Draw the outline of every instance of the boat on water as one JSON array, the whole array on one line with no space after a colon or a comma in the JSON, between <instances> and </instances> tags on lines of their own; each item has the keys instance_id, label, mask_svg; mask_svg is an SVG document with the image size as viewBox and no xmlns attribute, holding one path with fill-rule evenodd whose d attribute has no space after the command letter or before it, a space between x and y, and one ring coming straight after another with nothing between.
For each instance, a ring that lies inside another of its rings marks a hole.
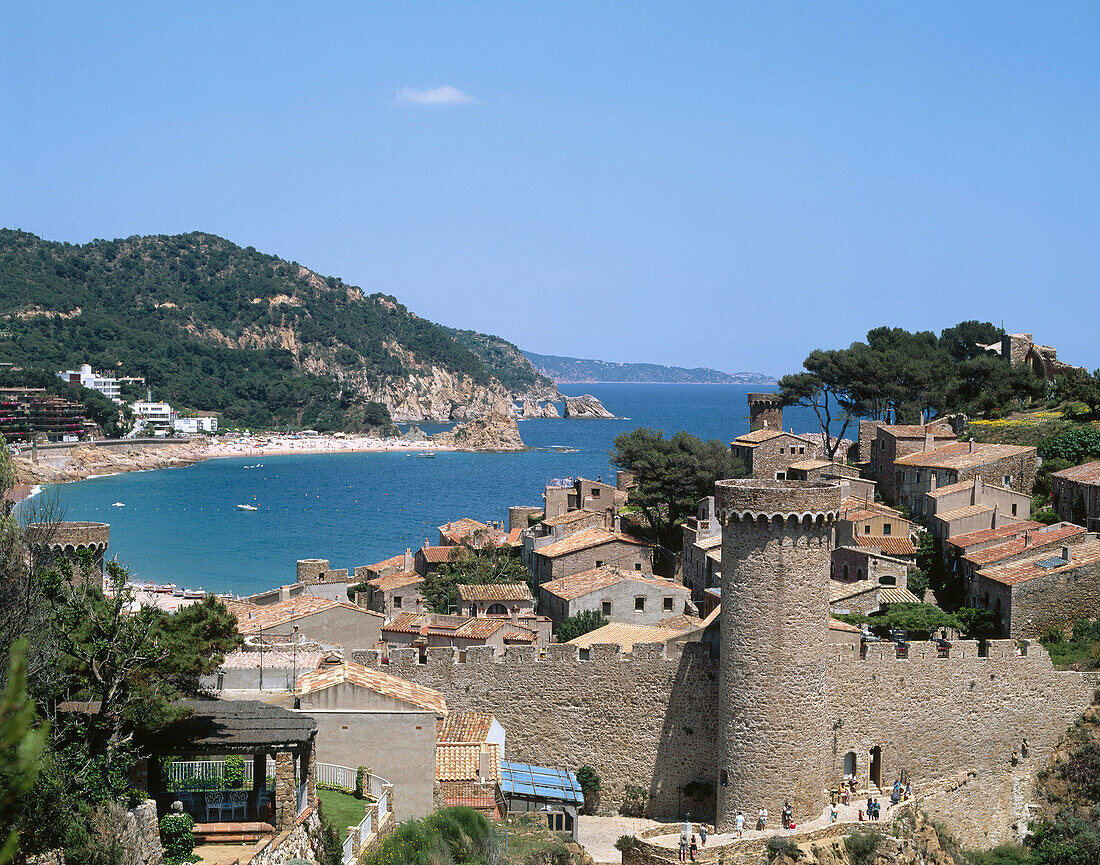
<instances>
[{"instance_id":1,"label":"boat on water","mask_svg":"<svg viewBox=\"0 0 1100 865\"><path fill-rule=\"evenodd\" d=\"M124 503L120 501L112 504L111 507L113 507L120 508L125 506L125 503Z\"/></svg>"},{"instance_id":2,"label":"boat on water","mask_svg":"<svg viewBox=\"0 0 1100 865\"><path fill-rule=\"evenodd\" d=\"M237 509L245 511L258 511L258 507L252 505L246 504L238 504Z\"/></svg>"},{"instance_id":3,"label":"boat on water","mask_svg":"<svg viewBox=\"0 0 1100 865\"><path fill-rule=\"evenodd\" d=\"M415 455L419 458L435 458L435 452L429 451L420 452Z\"/></svg>"}]
</instances>

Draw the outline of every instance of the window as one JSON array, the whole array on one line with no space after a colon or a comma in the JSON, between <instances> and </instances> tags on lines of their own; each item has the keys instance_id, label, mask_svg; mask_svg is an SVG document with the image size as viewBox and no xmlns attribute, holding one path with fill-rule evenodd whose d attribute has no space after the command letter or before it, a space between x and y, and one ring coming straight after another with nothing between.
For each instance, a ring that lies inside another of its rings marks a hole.
<instances>
[{"instance_id":1,"label":"window","mask_svg":"<svg viewBox=\"0 0 1100 865\"><path fill-rule=\"evenodd\" d=\"M1015 502L1011 506L1011 513L1012 517L1017 515L1017 510L1018 506Z\"/></svg>"},{"instance_id":2,"label":"window","mask_svg":"<svg viewBox=\"0 0 1100 865\"><path fill-rule=\"evenodd\" d=\"M603 560L596 560L595 563L595 567L600 567L604 564Z\"/></svg>"},{"instance_id":3,"label":"window","mask_svg":"<svg viewBox=\"0 0 1100 865\"><path fill-rule=\"evenodd\" d=\"M1004 475L1003 478L1003 486L1007 487L1011 487L1012 475Z\"/></svg>"},{"instance_id":4,"label":"window","mask_svg":"<svg viewBox=\"0 0 1100 865\"><path fill-rule=\"evenodd\" d=\"M664 611L669 612L673 611L673 607L674 599L671 597L665 597L663 600L663 607Z\"/></svg>"},{"instance_id":5,"label":"window","mask_svg":"<svg viewBox=\"0 0 1100 865\"><path fill-rule=\"evenodd\" d=\"M506 606L502 604L496 603L489 606L487 613L488 616L506 616L508 613Z\"/></svg>"},{"instance_id":6,"label":"window","mask_svg":"<svg viewBox=\"0 0 1100 865\"><path fill-rule=\"evenodd\" d=\"M600 489L598 488L592 488L591 493L591 497L596 498L600 497Z\"/></svg>"},{"instance_id":7,"label":"window","mask_svg":"<svg viewBox=\"0 0 1100 865\"><path fill-rule=\"evenodd\" d=\"M402 606L402 596L394 596L393 601L393 607L399 610Z\"/></svg>"},{"instance_id":8,"label":"window","mask_svg":"<svg viewBox=\"0 0 1100 865\"><path fill-rule=\"evenodd\" d=\"M602 615L606 617L610 617L612 613L612 603L609 601L603 601L602 604Z\"/></svg>"},{"instance_id":9,"label":"window","mask_svg":"<svg viewBox=\"0 0 1100 865\"><path fill-rule=\"evenodd\" d=\"M884 523L883 530L884 536L890 536L892 532L892 524L888 523Z\"/></svg>"},{"instance_id":10,"label":"window","mask_svg":"<svg viewBox=\"0 0 1100 865\"><path fill-rule=\"evenodd\" d=\"M642 569L642 565L639 561L639 563L635 563L634 566L635 571L641 571Z\"/></svg>"},{"instance_id":11,"label":"window","mask_svg":"<svg viewBox=\"0 0 1100 865\"><path fill-rule=\"evenodd\" d=\"M805 453L805 448L803 445L801 448L800 446L798 451L799 455L804 455Z\"/></svg>"},{"instance_id":12,"label":"window","mask_svg":"<svg viewBox=\"0 0 1100 865\"><path fill-rule=\"evenodd\" d=\"M775 475L775 479L778 480L785 480L786 476L784 472L776 472Z\"/></svg>"},{"instance_id":13,"label":"window","mask_svg":"<svg viewBox=\"0 0 1100 865\"><path fill-rule=\"evenodd\" d=\"M865 535L869 535L871 530L871 528L870 524L866 524L864 527L864 533Z\"/></svg>"},{"instance_id":14,"label":"window","mask_svg":"<svg viewBox=\"0 0 1100 865\"><path fill-rule=\"evenodd\" d=\"M634 607L636 612L644 612L645 608L645 602L646 600L644 596L640 596L635 598L635 602Z\"/></svg>"}]
</instances>

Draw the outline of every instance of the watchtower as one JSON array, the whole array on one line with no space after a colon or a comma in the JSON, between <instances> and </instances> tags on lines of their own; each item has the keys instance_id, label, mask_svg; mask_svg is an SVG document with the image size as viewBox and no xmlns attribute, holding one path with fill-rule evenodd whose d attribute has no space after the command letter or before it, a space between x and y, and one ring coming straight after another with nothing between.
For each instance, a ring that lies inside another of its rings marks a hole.
<instances>
[{"instance_id":1,"label":"watchtower","mask_svg":"<svg viewBox=\"0 0 1100 865\"><path fill-rule=\"evenodd\" d=\"M824 806L828 760L827 720L822 710L826 702L826 661L829 599L828 570L834 525L839 517L841 487L829 483L749 479L719 481L716 486L716 511L722 526L722 622L719 668L719 778L717 810L718 831L730 831L738 809L750 819L761 806L777 815L788 798L796 817L818 816Z\"/></svg>"},{"instance_id":2,"label":"watchtower","mask_svg":"<svg viewBox=\"0 0 1100 865\"><path fill-rule=\"evenodd\" d=\"M104 555L109 544L109 524L89 521L63 521L52 523L32 523L26 527L25 538L30 547L49 551L50 555L57 557L64 556L75 558L82 552L91 552L91 568L80 568L74 572L75 582L103 586Z\"/></svg>"},{"instance_id":3,"label":"watchtower","mask_svg":"<svg viewBox=\"0 0 1100 865\"><path fill-rule=\"evenodd\" d=\"M749 393L747 396L750 413L750 432L765 428L770 430L783 431L783 406L779 394L771 393Z\"/></svg>"}]
</instances>

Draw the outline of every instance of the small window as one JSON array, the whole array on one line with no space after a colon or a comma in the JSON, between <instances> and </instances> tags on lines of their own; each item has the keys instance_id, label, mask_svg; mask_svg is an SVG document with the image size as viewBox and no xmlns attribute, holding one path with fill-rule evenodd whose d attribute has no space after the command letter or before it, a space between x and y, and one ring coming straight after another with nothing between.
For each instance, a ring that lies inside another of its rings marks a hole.
<instances>
[{"instance_id":1,"label":"small window","mask_svg":"<svg viewBox=\"0 0 1100 865\"><path fill-rule=\"evenodd\" d=\"M784 472L776 472L775 475L775 479L778 480L785 480L786 476Z\"/></svg>"},{"instance_id":2,"label":"small window","mask_svg":"<svg viewBox=\"0 0 1100 865\"><path fill-rule=\"evenodd\" d=\"M592 488L591 495L594 499L600 497L600 489L598 488Z\"/></svg>"},{"instance_id":3,"label":"small window","mask_svg":"<svg viewBox=\"0 0 1100 865\"><path fill-rule=\"evenodd\" d=\"M635 563L634 566L635 571L641 571L642 569L642 565L639 561L639 563Z\"/></svg>"},{"instance_id":4,"label":"small window","mask_svg":"<svg viewBox=\"0 0 1100 865\"><path fill-rule=\"evenodd\" d=\"M402 608L402 596L394 596L393 601L393 608Z\"/></svg>"},{"instance_id":5,"label":"small window","mask_svg":"<svg viewBox=\"0 0 1100 865\"><path fill-rule=\"evenodd\" d=\"M645 600L646 600L644 596L640 596L635 598L635 608L634 606L636 612L644 612L645 608Z\"/></svg>"},{"instance_id":6,"label":"small window","mask_svg":"<svg viewBox=\"0 0 1100 865\"><path fill-rule=\"evenodd\" d=\"M1012 479L1012 475L1005 475L1003 478L1003 486L1010 487Z\"/></svg>"},{"instance_id":7,"label":"small window","mask_svg":"<svg viewBox=\"0 0 1100 865\"><path fill-rule=\"evenodd\" d=\"M217 686L216 686L219 691L224 689L224 671L219 671L217 674Z\"/></svg>"},{"instance_id":8,"label":"small window","mask_svg":"<svg viewBox=\"0 0 1100 865\"><path fill-rule=\"evenodd\" d=\"M665 597L663 600L663 607L664 611L669 612L673 611L673 607L674 599L671 597Z\"/></svg>"},{"instance_id":9,"label":"small window","mask_svg":"<svg viewBox=\"0 0 1100 865\"><path fill-rule=\"evenodd\" d=\"M871 530L871 526L867 523L864 527L864 533L865 535L869 535Z\"/></svg>"},{"instance_id":10,"label":"small window","mask_svg":"<svg viewBox=\"0 0 1100 865\"><path fill-rule=\"evenodd\" d=\"M1018 506L1015 502L1011 506L1011 513L1012 517L1017 515L1017 510Z\"/></svg>"},{"instance_id":11,"label":"small window","mask_svg":"<svg viewBox=\"0 0 1100 865\"><path fill-rule=\"evenodd\" d=\"M805 448L803 445L801 448L800 446L798 451L799 455L804 455L805 453Z\"/></svg>"},{"instance_id":12,"label":"small window","mask_svg":"<svg viewBox=\"0 0 1100 865\"><path fill-rule=\"evenodd\" d=\"M884 523L883 532L884 536L890 536L892 532L892 524L888 523Z\"/></svg>"},{"instance_id":13,"label":"small window","mask_svg":"<svg viewBox=\"0 0 1100 865\"><path fill-rule=\"evenodd\" d=\"M596 560L595 563L595 567L600 567L604 564L603 560Z\"/></svg>"},{"instance_id":14,"label":"small window","mask_svg":"<svg viewBox=\"0 0 1100 865\"><path fill-rule=\"evenodd\" d=\"M602 604L602 616L609 617L612 613L612 602L608 601L604 601Z\"/></svg>"}]
</instances>

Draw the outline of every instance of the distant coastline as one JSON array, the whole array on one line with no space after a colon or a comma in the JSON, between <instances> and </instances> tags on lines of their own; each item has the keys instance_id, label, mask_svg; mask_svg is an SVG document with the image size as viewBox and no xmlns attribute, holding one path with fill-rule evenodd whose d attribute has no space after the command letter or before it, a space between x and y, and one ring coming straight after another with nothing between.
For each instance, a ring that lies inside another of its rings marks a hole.
<instances>
[{"instance_id":1,"label":"distant coastline","mask_svg":"<svg viewBox=\"0 0 1100 865\"><path fill-rule=\"evenodd\" d=\"M539 373L549 378L557 384L716 384L759 386L774 385L776 381L775 377L755 372L728 373L704 367L688 368L648 363L622 363L599 360L539 354L525 351L524 355Z\"/></svg>"},{"instance_id":2,"label":"distant coastline","mask_svg":"<svg viewBox=\"0 0 1100 865\"><path fill-rule=\"evenodd\" d=\"M678 385L682 384L726 386L773 386L777 385L777 380L767 380L746 382L742 381L690 381L670 380L650 381L634 380L628 381L616 380L580 379L561 379L554 382L558 385L583 385L596 384L603 385L608 384L612 385L620 384L655 385Z\"/></svg>"}]
</instances>

